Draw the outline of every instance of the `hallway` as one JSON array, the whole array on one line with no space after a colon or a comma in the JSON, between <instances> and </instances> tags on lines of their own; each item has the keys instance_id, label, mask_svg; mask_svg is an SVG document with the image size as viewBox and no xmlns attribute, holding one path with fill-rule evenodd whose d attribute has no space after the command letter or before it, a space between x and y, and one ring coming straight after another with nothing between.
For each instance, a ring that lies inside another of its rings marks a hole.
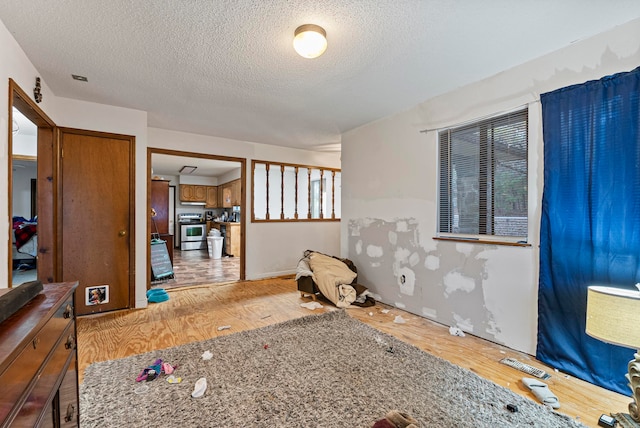
<instances>
[{"instance_id":1,"label":"hallway","mask_svg":"<svg viewBox=\"0 0 640 428\"><path fill-rule=\"evenodd\" d=\"M174 278L168 280L152 282L152 287L161 287L167 289L189 286L208 284L216 284L232 282L240 279L240 257L223 257L219 259L213 259L208 256L207 250L198 250L182 251L175 249L173 256L173 262Z\"/></svg>"}]
</instances>

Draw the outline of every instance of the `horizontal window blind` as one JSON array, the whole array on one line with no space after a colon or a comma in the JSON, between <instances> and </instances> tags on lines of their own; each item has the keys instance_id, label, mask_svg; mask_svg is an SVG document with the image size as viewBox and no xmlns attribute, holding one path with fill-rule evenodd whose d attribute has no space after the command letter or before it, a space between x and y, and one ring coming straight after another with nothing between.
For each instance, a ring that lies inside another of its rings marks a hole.
<instances>
[{"instance_id":1,"label":"horizontal window blind","mask_svg":"<svg viewBox=\"0 0 640 428\"><path fill-rule=\"evenodd\" d=\"M526 237L528 228L527 185L528 117L527 109L517 111L454 128L439 131L439 233Z\"/></svg>"}]
</instances>

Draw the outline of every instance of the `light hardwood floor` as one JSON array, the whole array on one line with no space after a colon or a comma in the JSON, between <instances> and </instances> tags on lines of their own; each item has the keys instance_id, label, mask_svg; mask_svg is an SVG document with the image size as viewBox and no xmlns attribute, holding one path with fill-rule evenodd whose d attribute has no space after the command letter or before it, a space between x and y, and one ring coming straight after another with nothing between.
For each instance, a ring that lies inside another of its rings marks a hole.
<instances>
[{"instance_id":1,"label":"light hardwood floor","mask_svg":"<svg viewBox=\"0 0 640 428\"><path fill-rule=\"evenodd\" d=\"M79 376L82 383L84 370L90 363L118 358L256 328L311 314L337 310L332 304L318 297L318 301L325 307L312 311L299 305L311 299L301 297L292 278L275 278L258 281L248 281L219 286L200 286L169 290L170 301L151 305L146 309L122 311L79 318L77 323ZM377 303L373 308L348 308L348 314L382 331L460 366L467 368L481 376L535 401L535 398L519 381L527 375L499 362L503 357L514 357L526 363L546 370L553 375L546 383L561 401L561 412L578 419L587 426L596 427L599 415L626 411L630 398L598 387L558 372L538 362L530 356L470 335L463 337L450 335L447 327L409 313ZM393 323L396 314L407 320L405 324ZM217 326L230 325L231 329L218 331ZM388 313L382 313L382 309L390 309Z\"/></svg>"}]
</instances>

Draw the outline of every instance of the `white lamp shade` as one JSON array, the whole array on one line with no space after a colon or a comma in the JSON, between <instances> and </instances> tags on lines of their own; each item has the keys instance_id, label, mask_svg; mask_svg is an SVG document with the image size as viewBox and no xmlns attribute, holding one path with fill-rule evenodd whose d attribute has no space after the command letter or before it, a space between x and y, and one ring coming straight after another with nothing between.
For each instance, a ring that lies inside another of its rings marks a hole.
<instances>
[{"instance_id":1,"label":"white lamp shade","mask_svg":"<svg viewBox=\"0 0 640 428\"><path fill-rule=\"evenodd\" d=\"M586 334L606 342L636 349L640 349L640 291L598 286L589 286L587 294L587 305Z\"/></svg>"},{"instance_id":2,"label":"white lamp shade","mask_svg":"<svg viewBox=\"0 0 640 428\"><path fill-rule=\"evenodd\" d=\"M324 53L327 47L326 32L322 27L311 24L306 24L297 28L294 33L293 45L296 52L303 57L311 59L318 57Z\"/></svg>"}]
</instances>

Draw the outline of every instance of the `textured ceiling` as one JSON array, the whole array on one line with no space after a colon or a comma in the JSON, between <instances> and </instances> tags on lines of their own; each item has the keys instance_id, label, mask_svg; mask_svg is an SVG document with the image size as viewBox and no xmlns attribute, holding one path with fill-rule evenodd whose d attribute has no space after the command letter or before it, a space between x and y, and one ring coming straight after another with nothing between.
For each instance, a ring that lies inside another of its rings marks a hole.
<instances>
[{"instance_id":1,"label":"textured ceiling","mask_svg":"<svg viewBox=\"0 0 640 428\"><path fill-rule=\"evenodd\" d=\"M184 166L194 166L198 169L187 175L206 177L219 177L224 174L237 170L241 167L240 163L236 162L197 158L159 154L152 154L152 168L153 172L152 176L157 176L168 179L172 176L181 176L180 169Z\"/></svg>"},{"instance_id":2,"label":"textured ceiling","mask_svg":"<svg viewBox=\"0 0 640 428\"><path fill-rule=\"evenodd\" d=\"M148 126L292 147L330 150L340 146L340 133L413 106L432 97L496 73L639 17L640 0L366 0L32 0L26 1L0 0L0 18L16 39L55 95L148 111ZM298 56L291 47L294 29L305 22L324 26L329 45L324 55L312 61ZM88 84L72 80L71 73L87 76Z\"/></svg>"}]
</instances>

